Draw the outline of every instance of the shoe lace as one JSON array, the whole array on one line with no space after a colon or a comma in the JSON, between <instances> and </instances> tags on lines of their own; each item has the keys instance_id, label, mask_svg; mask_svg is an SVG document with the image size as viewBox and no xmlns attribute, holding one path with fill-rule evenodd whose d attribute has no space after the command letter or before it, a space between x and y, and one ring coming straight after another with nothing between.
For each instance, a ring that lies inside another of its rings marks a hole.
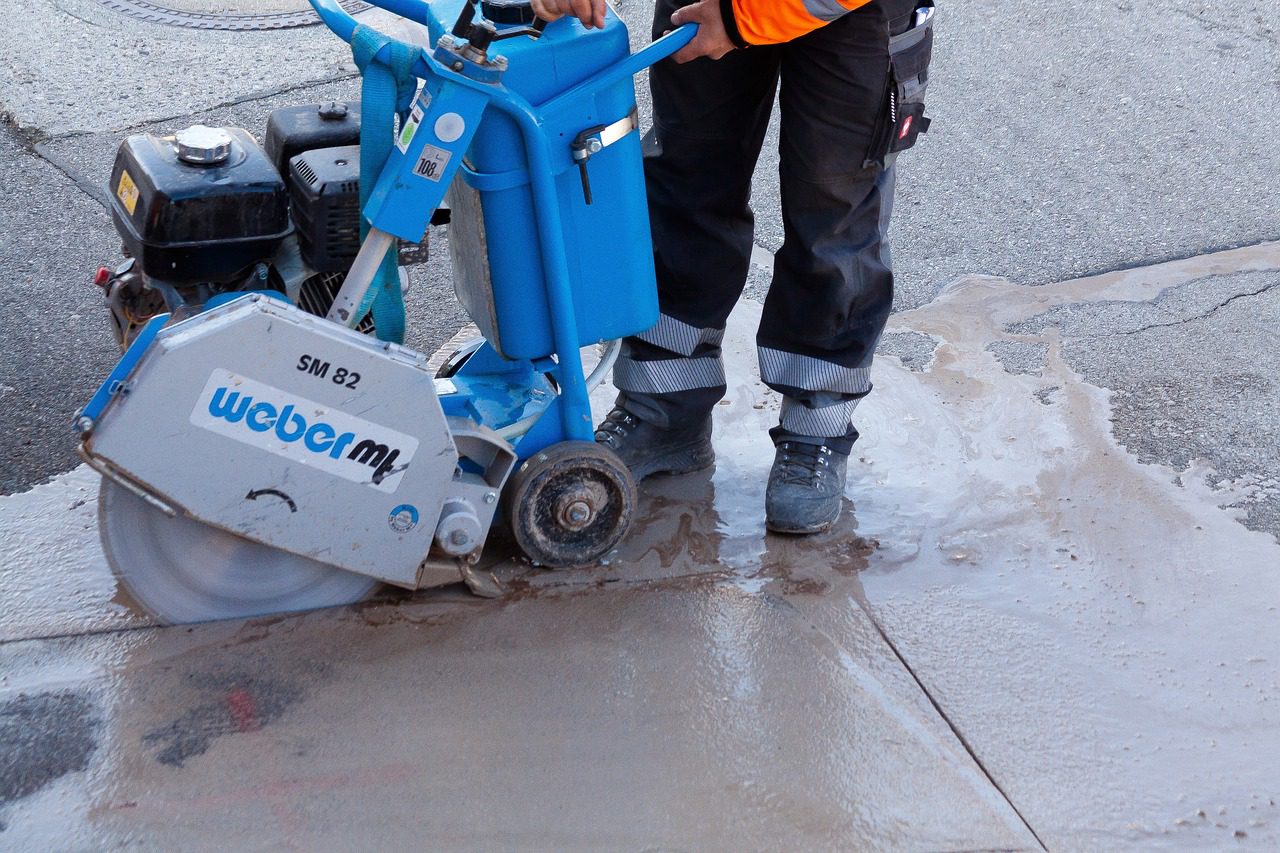
<instances>
[{"instance_id":1,"label":"shoe lace","mask_svg":"<svg viewBox=\"0 0 1280 853\"><path fill-rule=\"evenodd\" d=\"M778 477L784 483L806 486L823 484L832 474L831 466L833 452L828 446L803 442L783 442L777 446L778 456Z\"/></svg>"},{"instance_id":2,"label":"shoe lace","mask_svg":"<svg viewBox=\"0 0 1280 853\"><path fill-rule=\"evenodd\" d=\"M604 422L600 424L595 433L596 441L615 448L619 447L626 438L629 432L639 425L639 420L625 409L615 408L608 413Z\"/></svg>"}]
</instances>

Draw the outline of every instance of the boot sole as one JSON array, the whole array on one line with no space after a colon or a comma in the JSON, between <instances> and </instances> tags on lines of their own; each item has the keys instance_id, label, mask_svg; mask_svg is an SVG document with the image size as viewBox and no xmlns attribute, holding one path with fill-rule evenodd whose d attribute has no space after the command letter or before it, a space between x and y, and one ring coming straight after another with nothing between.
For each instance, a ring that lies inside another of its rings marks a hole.
<instances>
[{"instance_id":1,"label":"boot sole","mask_svg":"<svg viewBox=\"0 0 1280 853\"><path fill-rule=\"evenodd\" d=\"M841 516L841 509L837 508L836 513L831 518L808 524L788 524L770 519L766 517L765 525L767 530L774 533L793 535L802 535L826 532L832 528Z\"/></svg>"}]
</instances>

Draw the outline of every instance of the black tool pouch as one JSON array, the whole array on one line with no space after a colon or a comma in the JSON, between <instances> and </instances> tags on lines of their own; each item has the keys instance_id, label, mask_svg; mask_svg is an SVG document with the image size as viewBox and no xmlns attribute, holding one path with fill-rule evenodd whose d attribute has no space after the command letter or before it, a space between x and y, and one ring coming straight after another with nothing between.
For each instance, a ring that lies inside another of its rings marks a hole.
<instances>
[{"instance_id":1,"label":"black tool pouch","mask_svg":"<svg viewBox=\"0 0 1280 853\"><path fill-rule=\"evenodd\" d=\"M931 121L925 114L925 101L934 35L935 12L933 0L920 0L916 8L918 13L927 9L925 20L890 38L888 87L885 100L865 165L884 165L886 157L913 147L920 134L927 132Z\"/></svg>"}]
</instances>

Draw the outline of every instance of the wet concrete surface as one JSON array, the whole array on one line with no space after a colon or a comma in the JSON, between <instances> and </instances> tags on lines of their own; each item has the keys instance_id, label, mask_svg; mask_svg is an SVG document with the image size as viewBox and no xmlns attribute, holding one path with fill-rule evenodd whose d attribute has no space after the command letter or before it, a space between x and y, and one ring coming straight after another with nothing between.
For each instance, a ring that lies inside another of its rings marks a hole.
<instances>
[{"instance_id":1,"label":"wet concrete surface","mask_svg":"<svg viewBox=\"0 0 1280 853\"><path fill-rule=\"evenodd\" d=\"M152 621L116 600L116 582L107 569L98 536L97 509L98 474L83 465L46 484L0 505L0 540L4 545L0 585L3 589L3 618L0 622L0 643L26 639L102 632L151 625Z\"/></svg>"},{"instance_id":2,"label":"wet concrete surface","mask_svg":"<svg viewBox=\"0 0 1280 853\"><path fill-rule=\"evenodd\" d=\"M855 517L828 536L806 541L764 536L760 509L769 447L760 423L773 416L771 395L743 369L732 399L716 413L721 458L714 472L647 484L637 529L606 567L572 572L532 572L523 567L506 598L487 602L452 588L297 617L159 629L122 609L90 530L69 537L80 549L67 555L80 595L50 594L43 610L33 586L49 564L10 559L0 577L15 606L5 609L4 690L19 701L60 690L88 698L93 740L87 764L59 773L50 747L19 744L15 773L24 791L4 808L8 839L20 844L56 838L78 846L202 847L211 841L252 846L345 847L366 836L379 843L461 847L698 849L743 837L755 848L868 846L928 849L1031 848L1036 841L899 660L863 607L859 579L877 545L857 535ZM0 505L0 518L14 530L31 527L33 517L80 520L74 499L93 478L82 469ZM731 343L734 363L745 366L752 348L747 324ZM62 730L66 715L51 715L42 728ZM746 305L745 325L760 306Z\"/></svg>"},{"instance_id":3,"label":"wet concrete surface","mask_svg":"<svg viewBox=\"0 0 1280 853\"><path fill-rule=\"evenodd\" d=\"M373 837L379 846L697 849L744 837L755 847L837 847L856 838L872 845L950 849L1028 847L1030 840L856 606L838 621L822 616L812 589L764 591L774 580L674 577L606 586L584 576L556 589L529 589L501 602L451 600L448 593L286 619L6 645L6 668L20 677L52 651L98 669L85 680L111 715L89 769L11 807L9 837L18 842L56 837L89 846L202 847L214 838L233 845L338 848Z\"/></svg>"},{"instance_id":4,"label":"wet concrete surface","mask_svg":"<svg viewBox=\"0 0 1280 853\"><path fill-rule=\"evenodd\" d=\"M501 602L438 604L427 598L287 619L92 638L64 655L115 662L90 679L98 705L108 717L89 768L9 807L11 841L57 838L83 846L203 847L209 845L338 849L370 841L381 847L699 849L741 837L753 848L838 847L859 840L870 846L951 849L1027 847L1032 843L862 615L837 639L809 625L804 604L714 581L679 580L578 594L544 593ZM17 671L39 643L6 648ZM49 836L52 819L66 822Z\"/></svg>"},{"instance_id":5,"label":"wet concrete surface","mask_svg":"<svg viewBox=\"0 0 1280 853\"><path fill-rule=\"evenodd\" d=\"M97 745L93 707L85 697L72 692L56 690L38 693L22 693L0 704L0 809L40 790L66 774L84 772ZM0 831L6 828L0 820Z\"/></svg>"},{"instance_id":6,"label":"wet concrete surface","mask_svg":"<svg viewBox=\"0 0 1280 853\"><path fill-rule=\"evenodd\" d=\"M892 333L909 342L913 368L887 356L876 364L876 392L859 410L860 441L840 525L811 540L764 535L761 504L777 397L754 379L752 340L759 304L744 302L730 323L730 397L717 411L715 471L645 483L638 529L606 567L552 573L516 567L508 596L487 602L454 587L307 615L157 629L115 604L111 580L87 530L70 535L80 594L40 612L42 565L13 547L0 583L5 592L2 702L57 702L69 743L34 737L5 761L30 771L0 815L17 844L57 838L80 846L348 846L355 839L464 848L717 848L742 838L748 847L956 849L1274 846L1280 842L1280 661L1277 657L1280 547L1271 535L1246 529L1208 483L1127 452L1111 428L1111 395L1075 372L1056 315L1107 306L1149 307L1208 274L1264 275L1280 267L1276 246L1032 289L987 277L956 281L932 305L896 316ZM30 527L31 512L87 522L75 501L93 482L80 471L0 503L0 525ZM1037 369L996 356L1006 342L1045 356Z\"/></svg>"},{"instance_id":7,"label":"wet concrete surface","mask_svg":"<svg viewBox=\"0 0 1280 853\"><path fill-rule=\"evenodd\" d=\"M863 579L872 611L900 653L1049 848L1110 847L1124 843L1209 848L1244 841L1272 847L1280 838L1277 631L1280 549L1274 536L1242 527L1204 458L1185 470L1144 462L1109 425L1116 397L1083 379L1073 366L1090 342L1074 339L1061 316L1092 312L1149 314L1190 286L1226 269L1265 280L1280 268L1280 247L1274 245L1033 289L983 277L955 282L932 304L894 317L893 328L929 335L939 342L932 366L895 389L884 386L859 413L869 439L859 447L873 481L858 504L859 532L879 540L888 571L868 571ZM1011 370L990 349L1000 341L1044 348L1043 365L1037 371ZM1113 368L1113 377L1173 367L1150 349Z\"/></svg>"}]
</instances>

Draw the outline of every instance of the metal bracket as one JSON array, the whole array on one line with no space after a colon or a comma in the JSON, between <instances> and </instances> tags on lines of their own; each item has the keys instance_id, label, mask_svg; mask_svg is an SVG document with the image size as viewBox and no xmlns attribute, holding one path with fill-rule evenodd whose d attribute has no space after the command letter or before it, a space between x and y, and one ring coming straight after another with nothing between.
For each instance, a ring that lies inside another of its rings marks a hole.
<instances>
[{"instance_id":1,"label":"metal bracket","mask_svg":"<svg viewBox=\"0 0 1280 853\"><path fill-rule=\"evenodd\" d=\"M581 131L571 143L572 158L578 166L582 183L585 203L589 205L593 202L587 166L588 159L638 129L638 110L634 107L625 117L608 125L598 125Z\"/></svg>"}]
</instances>

